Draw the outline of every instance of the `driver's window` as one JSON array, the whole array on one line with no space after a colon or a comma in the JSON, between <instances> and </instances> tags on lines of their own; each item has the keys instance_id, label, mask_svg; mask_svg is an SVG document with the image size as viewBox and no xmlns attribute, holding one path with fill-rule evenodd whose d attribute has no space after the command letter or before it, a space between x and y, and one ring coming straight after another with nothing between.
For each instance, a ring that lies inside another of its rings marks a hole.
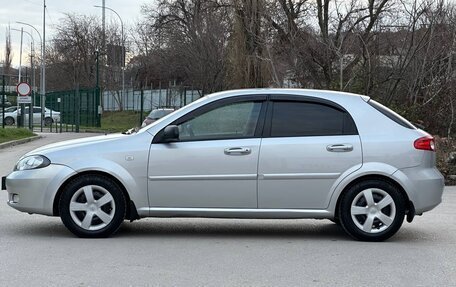
<instances>
[{"instance_id":1,"label":"driver's window","mask_svg":"<svg viewBox=\"0 0 456 287\"><path fill-rule=\"evenodd\" d=\"M241 138L246 138L254 136L259 116L262 103L250 101L252 102L244 102L234 103L214 109L189 120L178 125L179 131L179 137L180 141L206 140Z\"/></svg>"}]
</instances>

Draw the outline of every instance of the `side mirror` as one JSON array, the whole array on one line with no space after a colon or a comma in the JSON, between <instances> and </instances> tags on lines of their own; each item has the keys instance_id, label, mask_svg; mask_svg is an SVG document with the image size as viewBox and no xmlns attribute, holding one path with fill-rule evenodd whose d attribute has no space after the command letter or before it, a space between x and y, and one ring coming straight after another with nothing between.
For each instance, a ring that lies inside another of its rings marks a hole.
<instances>
[{"instance_id":1,"label":"side mirror","mask_svg":"<svg viewBox=\"0 0 456 287\"><path fill-rule=\"evenodd\" d=\"M162 140L164 142L174 142L179 141L179 130L177 126L175 125L170 125L166 127L165 128L163 133Z\"/></svg>"}]
</instances>

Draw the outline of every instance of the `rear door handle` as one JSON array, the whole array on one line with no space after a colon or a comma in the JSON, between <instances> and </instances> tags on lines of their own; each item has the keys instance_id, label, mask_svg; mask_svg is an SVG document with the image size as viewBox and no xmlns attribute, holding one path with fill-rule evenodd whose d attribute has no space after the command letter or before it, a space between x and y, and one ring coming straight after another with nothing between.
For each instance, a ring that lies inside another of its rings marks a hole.
<instances>
[{"instance_id":1,"label":"rear door handle","mask_svg":"<svg viewBox=\"0 0 456 287\"><path fill-rule=\"evenodd\" d=\"M333 145L329 145L326 147L327 151L332 152L349 152L353 150L353 145L349 144L335 144Z\"/></svg>"},{"instance_id":2,"label":"rear door handle","mask_svg":"<svg viewBox=\"0 0 456 287\"><path fill-rule=\"evenodd\" d=\"M251 153L251 149L250 148L242 147L234 147L230 148L226 148L224 151L225 154L228 155L246 155Z\"/></svg>"}]
</instances>

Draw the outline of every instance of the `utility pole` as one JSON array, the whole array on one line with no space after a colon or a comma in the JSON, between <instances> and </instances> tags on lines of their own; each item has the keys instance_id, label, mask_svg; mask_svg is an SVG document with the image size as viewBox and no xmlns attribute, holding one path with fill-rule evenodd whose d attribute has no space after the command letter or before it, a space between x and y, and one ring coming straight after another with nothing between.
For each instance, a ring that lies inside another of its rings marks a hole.
<instances>
[{"instance_id":1,"label":"utility pole","mask_svg":"<svg viewBox=\"0 0 456 287\"><path fill-rule=\"evenodd\" d=\"M96 87L98 91L99 88L99 51L98 48L95 52L96 58Z\"/></svg>"},{"instance_id":2,"label":"utility pole","mask_svg":"<svg viewBox=\"0 0 456 287\"><path fill-rule=\"evenodd\" d=\"M2 104L2 128L5 128L5 119L4 121L5 115L5 93L4 95L5 89L5 74L3 74L2 77L2 89L1 98Z\"/></svg>"},{"instance_id":3,"label":"utility pole","mask_svg":"<svg viewBox=\"0 0 456 287\"><path fill-rule=\"evenodd\" d=\"M43 29L42 50L42 67L41 88L42 92L41 109L41 133L43 130L44 121L45 115L45 102L46 98L45 93L46 93L45 82L45 28L46 4L46 0L43 0Z\"/></svg>"},{"instance_id":4,"label":"utility pole","mask_svg":"<svg viewBox=\"0 0 456 287\"><path fill-rule=\"evenodd\" d=\"M20 51L20 57L19 62L20 60L19 67L18 83L19 85L22 81L21 77L22 63L22 55L23 37L23 29L21 26L21 32ZM17 123L19 128L24 126L25 114L25 104L21 103L20 106L20 117Z\"/></svg>"},{"instance_id":5,"label":"utility pole","mask_svg":"<svg viewBox=\"0 0 456 287\"><path fill-rule=\"evenodd\" d=\"M102 83L99 95L101 108L100 109L101 111L104 104L103 101L103 93L105 88L106 70L106 63L104 57L107 53L106 52L106 41L105 20L105 0L102 0L102 34L103 32L102 39L102 71L101 76L102 74ZM99 117L101 117L101 114L99 114Z\"/></svg>"},{"instance_id":6,"label":"utility pole","mask_svg":"<svg viewBox=\"0 0 456 287\"><path fill-rule=\"evenodd\" d=\"M41 67L40 86L41 102L41 106L44 107L43 95L45 94L45 85L44 87L45 79L45 55L44 46L45 48L44 38L42 38L40 33L35 27L30 24L23 22L17 21L16 23L25 25L30 27L36 31L40 39L41 47ZM43 130L43 121L41 121L41 133ZM43 109L42 107L42 111L43 113ZM43 115L42 113L42 117L43 119ZM44 31L44 26L43 29Z\"/></svg>"},{"instance_id":7,"label":"utility pole","mask_svg":"<svg viewBox=\"0 0 456 287\"><path fill-rule=\"evenodd\" d=\"M35 89L36 85L35 80L35 68L34 64L35 50L34 48L35 44L34 39L32 34L28 32L23 30L22 28L20 29L11 28L11 30L19 31L19 32L28 34L30 36L31 40L31 47L30 62L32 71L31 75L32 79L31 81L32 93L31 98L32 96L32 103L30 104L29 115L29 128L33 130L33 124L32 117L33 109L32 111L35 101Z\"/></svg>"},{"instance_id":8,"label":"utility pole","mask_svg":"<svg viewBox=\"0 0 456 287\"><path fill-rule=\"evenodd\" d=\"M21 28L21 35L20 48L20 52L19 67L18 74L19 72L18 77L18 84L21 83L21 75L22 59L22 53L23 37L23 28Z\"/></svg>"},{"instance_id":9,"label":"utility pole","mask_svg":"<svg viewBox=\"0 0 456 287\"><path fill-rule=\"evenodd\" d=\"M34 50L33 37L32 40L31 53L30 57L32 73L31 75L32 79L31 83L32 89L31 94L32 101L30 105L29 114L29 127L33 132L33 115L34 99L35 93L34 89L35 85L35 75L34 56Z\"/></svg>"},{"instance_id":10,"label":"utility pole","mask_svg":"<svg viewBox=\"0 0 456 287\"><path fill-rule=\"evenodd\" d=\"M99 52L98 47L95 52L96 56L96 94L100 99L101 101L100 90L101 92L99 81ZM100 115L101 106L98 106L97 117L97 127L101 127L101 113Z\"/></svg>"},{"instance_id":11,"label":"utility pole","mask_svg":"<svg viewBox=\"0 0 456 287\"><path fill-rule=\"evenodd\" d=\"M122 100L125 93L125 43L124 30L124 26L123 21L119 14L113 9L105 6L105 0L103 0L103 4L102 6L94 5L94 7L98 8L102 8L103 14L102 18L103 17L102 21L103 25L103 47L105 44L105 10L107 9L111 11L116 14L116 15L119 19L121 24L121 63L120 63L122 79L122 89L121 96Z\"/></svg>"}]
</instances>

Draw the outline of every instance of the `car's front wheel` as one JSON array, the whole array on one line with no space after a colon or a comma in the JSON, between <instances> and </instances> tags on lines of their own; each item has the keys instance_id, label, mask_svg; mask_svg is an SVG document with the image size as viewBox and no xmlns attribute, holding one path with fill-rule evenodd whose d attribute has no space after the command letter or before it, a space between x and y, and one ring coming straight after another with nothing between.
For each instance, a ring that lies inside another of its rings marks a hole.
<instances>
[{"instance_id":1,"label":"car's front wheel","mask_svg":"<svg viewBox=\"0 0 456 287\"><path fill-rule=\"evenodd\" d=\"M65 188L60 199L59 206L60 216L64 224L71 232L80 237L96 238L109 236L116 232L125 218L126 208L125 198L121 189L115 182L107 177L99 175L83 175L71 181Z\"/></svg>"},{"instance_id":2,"label":"car's front wheel","mask_svg":"<svg viewBox=\"0 0 456 287\"><path fill-rule=\"evenodd\" d=\"M367 241L382 241L388 239L398 231L402 224L405 216L405 201L404 197L398 188L389 182L381 180L367 180L351 186L342 196L339 207L339 218L342 226L347 233L356 239Z\"/></svg>"}]
</instances>

